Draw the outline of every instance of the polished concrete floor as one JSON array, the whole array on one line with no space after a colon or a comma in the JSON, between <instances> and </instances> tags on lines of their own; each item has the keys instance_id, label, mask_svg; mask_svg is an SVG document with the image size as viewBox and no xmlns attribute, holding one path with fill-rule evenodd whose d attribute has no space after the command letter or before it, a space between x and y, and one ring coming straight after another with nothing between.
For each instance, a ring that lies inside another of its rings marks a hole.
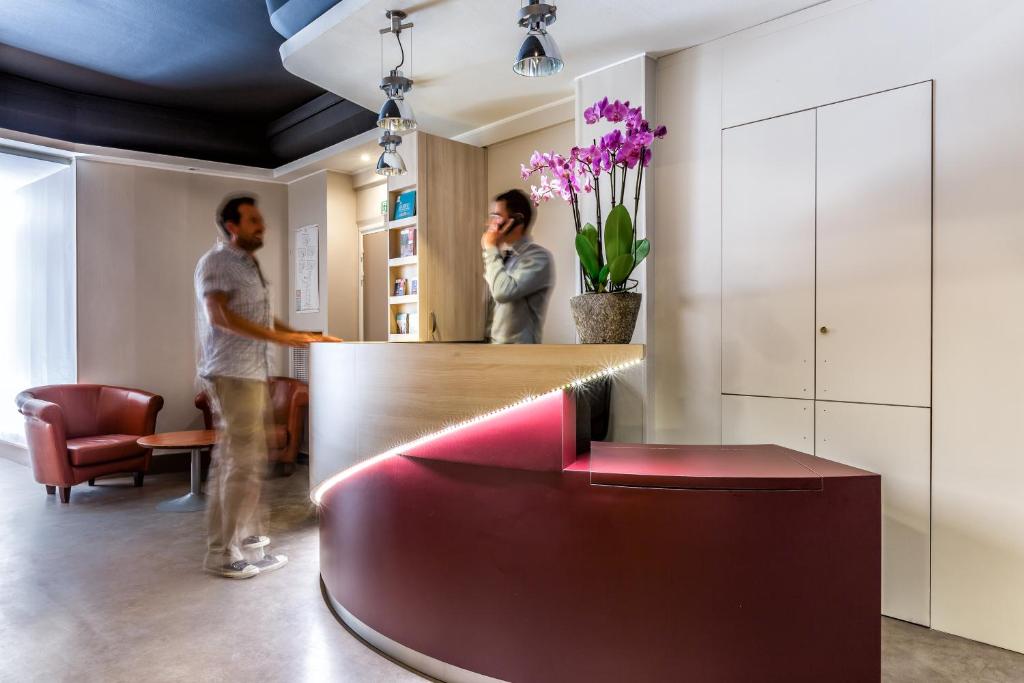
<instances>
[{"instance_id":1,"label":"polished concrete floor","mask_svg":"<svg viewBox=\"0 0 1024 683\"><path fill-rule=\"evenodd\" d=\"M187 474L148 476L142 489L132 488L129 477L101 480L96 487L75 486L70 505L62 505L33 480L22 454L0 445L0 580L0 681L259 681L263 683L306 681L392 682L424 680L373 651L343 628L323 603L318 581L316 521L306 493L306 469L300 468L293 477L268 480L274 547L290 556L290 563L279 571L244 581L230 581L201 573L204 538L202 513L158 513L154 504L187 490ZM1024 656L893 620L883 619L883 680L906 682L1024 681Z\"/></svg>"}]
</instances>

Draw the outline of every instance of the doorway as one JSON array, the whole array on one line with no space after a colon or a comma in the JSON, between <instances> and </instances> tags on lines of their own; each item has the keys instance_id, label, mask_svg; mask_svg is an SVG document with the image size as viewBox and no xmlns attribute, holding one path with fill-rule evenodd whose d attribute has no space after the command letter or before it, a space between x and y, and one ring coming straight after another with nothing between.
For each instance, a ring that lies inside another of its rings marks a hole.
<instances>
[{"instance_id":1,"label":"doorway","mask_svg":"<svg viewBox=\"0 0 1024 683\"><path fill-rule=\"evenodd\" d=\"M360 282L361 296L361 341L387 341L389 330L388 305L388 234L386 229L379 229L361 233L361 278Z\"/></svg>"}]
</instances>

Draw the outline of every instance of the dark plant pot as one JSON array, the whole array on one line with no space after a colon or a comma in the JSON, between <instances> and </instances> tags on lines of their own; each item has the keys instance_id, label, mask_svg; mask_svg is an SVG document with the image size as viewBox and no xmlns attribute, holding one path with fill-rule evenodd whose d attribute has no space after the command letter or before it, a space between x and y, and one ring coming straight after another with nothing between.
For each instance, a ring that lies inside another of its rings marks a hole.
<instances>
[{"instance_id":1,"label":"dark plant pot","mask_svg":"<svg viewBox=\"0 0 1024 683\"><path fill-rule=\"evenodd\" d=\"M618 292L614 293L586 293L573 296L570 301L573 316L581 343L590 344L602 343L617 344L628 344L632 340L642 298L642 294L630 292Z\"/></svg>"}]
</instances>

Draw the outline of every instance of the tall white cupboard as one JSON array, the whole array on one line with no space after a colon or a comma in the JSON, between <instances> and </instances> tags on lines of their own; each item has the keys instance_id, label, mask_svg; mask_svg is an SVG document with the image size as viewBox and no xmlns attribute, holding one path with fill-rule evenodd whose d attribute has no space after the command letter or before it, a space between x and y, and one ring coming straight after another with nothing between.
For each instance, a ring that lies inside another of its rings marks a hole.
<instances>
[{"instance_id":1,"label":"tall white cupboard","mask_svg":"<svg viewBox=\"0 0 1024 683\"><path fill-rule=\"evenodd\" d=\"M883 614L925 625L930 621L930 466L932 223L932 83L926 82L722 130L722 371L723 443L776 443L882 474L883 503Z\"/></svg>"}]
</instances>

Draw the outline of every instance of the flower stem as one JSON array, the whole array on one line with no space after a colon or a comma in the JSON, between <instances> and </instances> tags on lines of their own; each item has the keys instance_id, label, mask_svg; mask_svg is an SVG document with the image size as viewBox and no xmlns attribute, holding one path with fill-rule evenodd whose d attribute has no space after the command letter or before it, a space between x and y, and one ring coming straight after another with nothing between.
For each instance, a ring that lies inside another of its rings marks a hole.
<instances>
[{"instance_id":1,"label":"flower stem","mask_svg":"<svg viewBox=\"0 0 1024 683\"><path fill-rule=\"evenodd\" d=\"M622 178L621 189L619 195L619 203L623 205L625 198L625 189L627 178L627 168L624 166L622 169Z\"/></svg>"}]
</instances>

